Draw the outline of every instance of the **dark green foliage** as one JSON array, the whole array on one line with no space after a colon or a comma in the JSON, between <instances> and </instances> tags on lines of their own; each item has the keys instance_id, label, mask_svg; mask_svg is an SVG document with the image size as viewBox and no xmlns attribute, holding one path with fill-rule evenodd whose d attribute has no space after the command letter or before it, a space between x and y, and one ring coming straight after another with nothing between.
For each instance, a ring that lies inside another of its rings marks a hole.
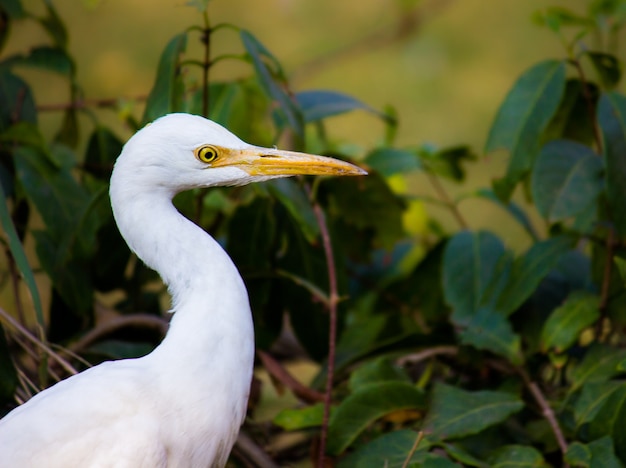
<instances>
[{"instance_id":1,"label":"dark green foliage","mask_svg":"<svg viewBox=\"0 0 626 468\"><path fill-rule=\"evenodd\" d=\"M287 140L295 150L315 151L348 160L343 142L329 140L326 130L333 116L358 111L383 123L378 146L363 149L355 159L369 171L367 178L283 179L253 186L183 193L174 200L178 209L220 240L239 268L250 293L258 348L282 358L307 359L318 367L307 398L279 412L272 427L257 419L253 400L248 425L261 446L283 431L299 431L303 440L297 448L273 453L280 466L307 458L316 444L324 412L319 396L328 377L330 280L334 278L339 296L334 380L327 452L340 467L554 466L619 467L626 463L626 188L626 98L623 94L622 63L609 46L624 27L624 1L590 1L586 13L548 6L534 17L565 43L564 56L534 64L512 81L486 138L485 152L509 163L492 187L464 190L467 171L478 151L463 144L443 149L419 141L402 148L394 143L398 116L372 108L365 99L330 90L295 90L278 58L253 34L231 25L209 26L208 1L190 1L203 15L203 24L174 36L163 50L143 116L123 116L131 130L171 111L205 113L251 143L268 146ZM23 376L44 387L59 376L59 357L48 351L58 344L91 361L142 355L150 351L163 335L165 291L157 276L134 258L115 227L108 199L108 181L115 160L131 131L119 136L101 122L99 111L71 106L56 120L52 139L43 137L35 94L20 72L30 66L65 78L73 101L81 96L67 31L52 2L46 0L43 17L35 17L16 0L1 0L0 5L0 51L23 20L35 21L48 39L31 50L0 58L0 219L4 257L1 285L15 302L0 306L31 332L28 339L3 312L0 339L0 411L7 410L32 390ZM225 28L238 30L238 53L198 60L189 54L191 40L205 45ZM461 201L471 197L500 206L502 219L478 231ZM208 71L225 59L238 60L248 67L248 76L219 82L208 79ZM435 198L420 198L397 187L414 174L433 185ZM451 212L459 228L446 228L424 209L431 201ZM513 221L523 239L512 243L497 225ZM329 230L335 267L331 273L322 238L325 226ZM457 199L446 194L442 179L459 186ZM79 368L84 364L67 352L61 356Z\"/></svg>"}]
</instances>

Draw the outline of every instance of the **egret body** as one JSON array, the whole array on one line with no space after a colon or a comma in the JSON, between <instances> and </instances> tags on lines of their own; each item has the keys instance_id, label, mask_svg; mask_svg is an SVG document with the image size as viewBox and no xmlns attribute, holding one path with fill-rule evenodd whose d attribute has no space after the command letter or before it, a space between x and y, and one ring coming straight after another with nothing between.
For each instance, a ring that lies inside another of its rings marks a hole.
<instances>
[{"instance_id":1,"label":"egret body","mask_svg":"<svg viewBox=\"0 0 626 468\"><path fill-rule=\"evenodd\" d=\"M221 467L225 464L245 415L253 368L254 350L253 324L246 289L236 267L217 242L176 210L171 201L175 193L198 187L237 185L298 174L359 175L365 172L348 163L329 158L257 147L247 144L219 125L201 117L184 114L172 114L159 119L136 133L127 143L117 161L111 178L110 195L115 220L129 247L150 267L160 273L172 296L173 317L164 340L152 353L140 358L106 362L60 382L35 396L0 420L0 467L36 468L103 467L155 468L160 467Z\"/></svg>"}]
</instances>

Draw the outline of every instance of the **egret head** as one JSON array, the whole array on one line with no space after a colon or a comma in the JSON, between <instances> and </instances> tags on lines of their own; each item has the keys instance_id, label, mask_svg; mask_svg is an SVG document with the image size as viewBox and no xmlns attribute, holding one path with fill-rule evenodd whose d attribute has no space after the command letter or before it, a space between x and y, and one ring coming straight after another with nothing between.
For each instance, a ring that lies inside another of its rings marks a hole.
<instances>
[{"instance_id":1,"label":"egret head","mask_svg":"<svg viewBox=\"0 0 626 468\"><path fill-rule=\"evenodd\" d=\"M365 171L349 163L331 158L249 145L218 124L202 117L186 114L170 114L159 119L139 131L128 141L116 164L113 179L123 172L124 182L154 189L162 188L173 194L190 188L229 185L241 185L257 181L302 174L319 175L364 175Z\"/></svg>"}]
</instances>

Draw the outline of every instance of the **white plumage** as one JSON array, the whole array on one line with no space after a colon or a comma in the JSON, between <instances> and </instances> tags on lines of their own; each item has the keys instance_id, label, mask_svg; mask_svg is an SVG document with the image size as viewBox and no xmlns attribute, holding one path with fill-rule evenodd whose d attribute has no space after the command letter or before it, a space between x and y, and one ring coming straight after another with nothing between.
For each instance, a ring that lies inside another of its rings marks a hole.
<instances>
[{"instance_id":1,"label":"white plumage","mask_svg":"<svg viewBox=\"0 0 626 468\"><path fill-rule=\"evenodd\" d=\"M14 410L0 421L0 467L28 468L121 467L219 467L225 464L245 416L254 358L253 326L246 289L234 264L216 241L193 223L179 214L170 201L176 193L190 188L240 184L298 174L358 175L366 173L353 165L333 159L248 145L219 125L201 117L184 114L171 114L142 129L128 141L116 163L111 180L110 193L115 220L128 245L146 264L160 273L172 296L173 316L169 331L161 344L151 353L141 358L106 362L56 384Z\"/></svg>"}]
</instances>

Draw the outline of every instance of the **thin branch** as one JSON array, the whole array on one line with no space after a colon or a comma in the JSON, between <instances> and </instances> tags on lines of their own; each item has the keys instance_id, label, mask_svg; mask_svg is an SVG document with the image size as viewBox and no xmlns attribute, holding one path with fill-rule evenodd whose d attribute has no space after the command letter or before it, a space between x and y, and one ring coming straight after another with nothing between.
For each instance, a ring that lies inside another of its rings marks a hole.
<instances>
[{"instance_id":1,"label":"thin branch","mask_svg":"<svg viewBox=\"0 0 626 468\"><path fill-rule=\"evenodd\" d=\"M603 154L603 144L600 127L597 118L593 99L584 71L578 58L571 58L570 61L576 69L582 85L582 91L592 125L594 137L598 153L601 155Z\"/></svg>"},{"instance_id":2,"label":"thin branch","mask_svg":"<svg viewBox=\"0 0 626 468\"><path fill-rule=\"evenodd\" d=\"M404 356L401 357L396 360L397 364L402 366L408 364L414 364L436 356L442 355L455 356L458 354L458 347L449 345L451 346L438 346L430 348L425 349L421 351Z\"/></svg>"},{"instance_id":3,"label":"thin branch","mask_svg":"<svg viewBox=\"0 0 626 468\"><path fill-rule=\"evenodd\" d=\"M402 468L408 468L410 461L418 447L423 438L424 434L423 431L419 431L417 435L415 441L406 458L403 463Z\"/></svg>"},{"instance_id":4,"label":"thin branch","mask_svg":"<svg viewBox=\"0 0 626 468\"><path fill-rule=\"evenodd\" d=\"M431 184L443 203L450 211L461 227L463 229L468 229L469 226L456 205L453 201L449 196L443 186L440 182L437 176L427 171L426 172L427 176Z\"/></svg>"},{"instance_id":5,"label":"thin branch","mask_svg":"<svg viewBox=\"0 0 626 468\"><path fill-rule=\"evenodd\" d=\"M238 54L232 53L230 54L223 54L216 57L211 60L210 65L211 67L220 62L226 60L234 60L245 61L247 56L246 54Z\"/></svg>"},{"instance_id":6,"label":"thin branch","mask_svg":"<svg viewBox=\"0 0 626 468\"><path fill-rule=\"evenodd\" d=\"M38 387L26 374L22 369L18 368L16 370L18 379L20 383L21 387L17 389L14 395L14 400L20 405L29 400L35 394L41 391ZM18 392L22 394L18 396Z\"/></svg>"},{"instance_id":7,"label":"thin branch","mask_svg":"<svg viewBox=\"0 0 626 468\"><path fill-rule=\"evenodd\" d=\"M234 447L234 454L244 462L247 466L254 467L275 468L279 468L277 464L268 456L262 448L258 446L252 438L243 432L240 432Z\"/></svg>"},{"instance_id":8,"label":"thin branch","mask_svg":"<svg viewBox=\"0 0 626 468\"><path fill-rule=\"evenodd\" d=\"M521 368L517 368L518 373L523 379L526 386L541 409L543 417L546 419L549 424L556 439L563 456L565 456L568 449L567 442L557 420L556 416L549 403L536 382L532 381L526 371ZM565 464L563 465L566 467L569 465Z\"/></svg>"},{"instance_id":9,"label":"thin branch","mask_svg":"<svg viewBox=\"0 0 626 468\"><path fill-rule=\"evenodd\" d=\"M48 346L48 345L37 338L2 308L0 308L0 317L4 322L9 324L35 345L44 351L55 360L70 374L77 374L78 372L71 364Z\"/></svg>"},{"instance_id":10,"label":"thin branch","mask_svg":"<svg viewBox=\"0 0 626 468\"><path fill-rule=\"evenodd\" d=\"M120 329L128 327L136 327L152 329L158 331L163 337L168 329L169 325L165 319L154 315L146 314L132 314L134 315L121 316L106 322L92 329L69 347L70 350L74 352L86 349L93 343L99 341L102 337L110 334Z\"/></svg>"},{"instance_id":11,"label":"thin branch","mask_svg":"<svg viewBox=\"0 0 626 468\"><path fill-rule=\"evenodd\" d=\"M337 320L337 306L340 299L338 293L336 271L331 241L324 213L319 203L313 201L313 210L319 227L328 270L329 288L329 298L328 302L329 316L329 346L327 362L327 376L324 403L324 412L320 437L318 464L318 468L323 468L325 465L326 454L325 456L329 421L330 409L332 397L336 348Z\"/></svg>"},{"instance_id":12,"label":"thin branch","mask_svg":"<svg viewBox=\"0 0 626 468\"><path fill-rule=\"evenodd\" d=\"M304 385L296 379L271 355L261 350L257 349L256 353L259 357L264 367L269 374L291 390L294 395L301 400L308 403L315 403L324 401L325 395L314 390Z\"/></svg>"},{"instance_id":13,"label":"thin branch","mask_svg":"<svg viewBox=\"0 0 626 468\"><path fill-rule=\"evenodd\" d=\"M84 358L75 352L68 348L54 343L50 343L51 346L60 353L63 353L84 365L87 368L94 366L88 361Z\"/></svg>"}]
</instances>

